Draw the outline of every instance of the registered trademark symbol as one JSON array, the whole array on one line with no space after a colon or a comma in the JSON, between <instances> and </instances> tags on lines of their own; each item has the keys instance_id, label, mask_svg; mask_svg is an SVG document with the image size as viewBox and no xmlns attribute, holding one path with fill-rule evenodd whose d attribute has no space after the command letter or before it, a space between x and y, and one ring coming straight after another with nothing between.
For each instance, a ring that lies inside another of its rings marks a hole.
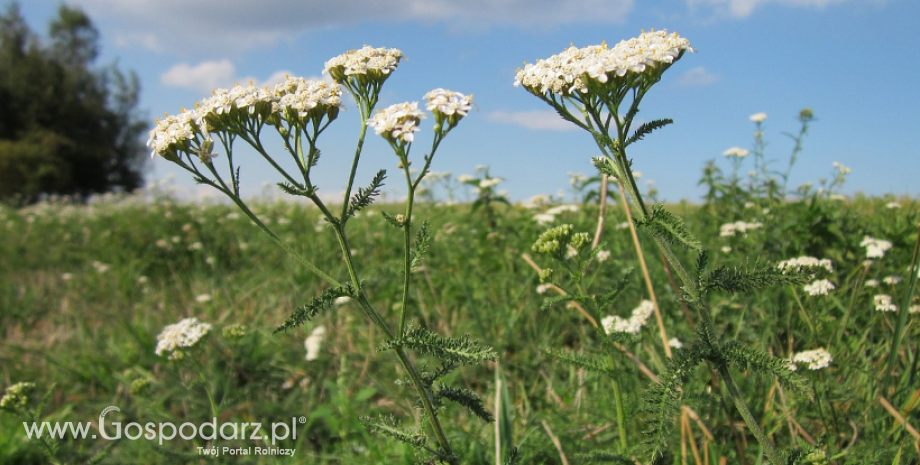
<instances>
[{"instance_id":1,"label":"registered trademark symbol","mask_svg":"<svg viewBox=\"0 0 920 465\"><path fill-rule=\"evenodd\" d=\"M304 424L305 424L307 420L305 416L300 416L299 419L299 423Z\"/></svg>"}]
</instances>

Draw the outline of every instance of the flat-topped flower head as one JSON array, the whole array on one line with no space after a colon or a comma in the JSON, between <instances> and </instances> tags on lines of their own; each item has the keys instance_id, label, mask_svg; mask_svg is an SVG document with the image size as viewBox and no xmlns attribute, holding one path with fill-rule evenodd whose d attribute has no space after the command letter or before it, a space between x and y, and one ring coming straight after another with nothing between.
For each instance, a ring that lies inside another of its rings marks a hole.
<instances>
[{"instance_id":1,"label":"flat-topped flower head","mask_svg":"<svg viewBox=\"0 0 920 465\"><path fill-rule=\"evenodd\" d=\"M792 357L792 363L802 363L806 364L810 370L817 370L828 367L831 361L833 361L831 354L823 348L816 349L797 353ZM792 369L795 370L795 365L792 365Z\"/></svg>"},{"instance_id":2,"label":"flat-topped flower head","mask_svg":"<svg viewBox=\"0 0 920 465\"><path fill-rule=\"evenodd\" d=\"M158 343L155 352L158 356L167 356L168 359L172 360L181 359L183 354L182 349L192 347L212 329L210 324L200 322L195 318L186 318L178 323L164 327L162 331L157 337Z\"/></svg>"},{"instance_id":3,"label":"flat-topped flower head","mask_svg":"<svg viewBox=\"0 0 920 465\"><path fill-rule=\"evenodd\" d=\"M428 101L426 105L426 109L432 112L435 118L437 125L441 125L445 120L448 125L447 129L453 128L463 117L465 117L471 108L472 102L472 95L468 96L458 92L453 92L447 89L437 88L425 94L424 98Z\"/></svg>"},{"instance_id":4,"label":"flat-topped flower head","mask_svg":"<svg viewBox=\"0 0 920 465\"><path fill-rule=\"evenodd\" d=\"M328 73L332 78L338 82L344 83L350 80L354 80L364 84L374 81L381 83L387 79L393 70L395 70L403 56L402 51L394 48L376 48L365 46L357 50L352 50L329 60L325 63L324 73Z\"/></svg>"},{"instance_id":5,"label":"flat-topped flower head","mask_svg":"<svg viewBox=\"0 0 920 465\"><path fill-rule=\"evenodd\" d=\"M418 102L404 103L392 105L386 109L378 111L372 118L367 121L367 125L375 130L376 134L381 135L386 139L392 143L403 144L411 143L414 139L414 133L419 130L419 125L420 120L425 118L426 114L418 108Z\"/></svg>"},{"instance_id":6,"label":"flat-topped flower head","mask_svg":"<svg viewBox=\"0 0 920 465\"><path fill-rule=\"evenodd\" d=\"M681 37L676 33L655 30L644 32L638 37L622 41L610 49L605 43L581 48L572 46L562 52L547 59L539 60L534 64L525 64L525 68L517 70L515 86L522 86L535 95L587 93L591 87L602 86L611 82L616 88L628 81L630 86L637 85L632 79L648 73L660 73L676 61L687 51L694 51L687 39Z\"/></svg>"},{"instance_id":7,"label":"flat-topped flower head","mask_svg":"<svg viewBox=\"0 0 920 465\"><path fill-rule=\"evenodd\" d=\"M744 158L749 155L749 151L745 149L738 147L732 147L723 152L723 156L728 157Z\"/></svg>"},{"instance_id":8,"label":"flat-topped flower head","mask_svg":"<svg viewBox=\"0 0 920 465\"><path fill-rule=\"evenodd\" d=\"M811 284L805 285L803 289L807 293L812 296L823 295L828 295L829 291L836 289L835 285L826 279L822 279L811 282Z\"/></svg>"},{"instance_id":9,"label":"flat-topped flower head","mask_svg":"<svg viewBox=\"0 0 920 465\"><path fill-rule=\"evenodd\" d=\"M341 99L342 87L336 83L329 83L317 80L308 80L301 77L292 77L288 76L286 81L275 86L274 93L278 97L277 108L282 118L290 122L304 122L311 120L317 122L324 117L328 117L330 121L336 118L340 110L345 108Z\"/></svg>"}]
</instances>

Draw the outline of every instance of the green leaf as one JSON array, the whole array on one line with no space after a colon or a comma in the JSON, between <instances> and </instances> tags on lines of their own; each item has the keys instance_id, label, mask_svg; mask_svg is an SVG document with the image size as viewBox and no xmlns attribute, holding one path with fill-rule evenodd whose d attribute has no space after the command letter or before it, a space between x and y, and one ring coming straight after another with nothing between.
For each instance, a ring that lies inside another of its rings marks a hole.
<instances>
[{"instance_id":1,"label":"green leaf","mask_svg":"<svg viewBox=\"0 0 920 465\"><path fill-rule=\"evenodd\" d=\"M789 361L780 359L763 352L747 347L736 341L730 341L721 347L720 354L728 361L737 365L744 370L751 370L771 375L776 378L783 387L807 394L811 399L812 395L808 379L791 370Z\"/></svg>"},{"instance_id":2,"label":"green leaf","mask_svg":"<svg viewBox=\"0 0 920 465\"><path fill-rule=\"evenodd\" d=\"M494 421L492 414L484 407L482 399L471 390L464 388L453 388L439 383L434 394L438 398L443 398L464 406L475 415L487 423Z\"/></svg>"},{"instance_id":3,"label":"green leaf","mask_svg":"<svg viewBox=\"0 0 920 465\"><path fill-rule=\"evenodd\" d=\"M654 236L670 244L680 244L689 249L698 251L702 251L702 244L687 229L681 218L665 210L664 206L660 204L652 205L649 215L643 220L634 220L637 227L644 227Z\"/></svg>"},{"instance_id":4,"label":"green leaf","mask_svg":"<svg viewBox=\"0 0 920 465\"><path fill-rule=\"evenodd\" d=\"M375 418L369 417L361 417L360 421L373 431L389 436L418 449L422 448L428 443L428 438L424 435L416 432L400 429L394 417L387 415L380 415Z\"/></svg>"},{"instance_id":5,"label":"green leaf","mask_svg":"<svg viewBox=\"0 0 920 465\"><path fill-rule=\"evenodd\" d=\"M604 374L611 377L615 375L616 371L612 369L605 360L600 360L580 354L576 354L557 349L542 349L543 353L553 358L569 365L589 371Z\"/></svg>"},{"instance_id":6,"label":"green leaf","mask_svg":"<svg viewBox=\"0 0 920 465\"><path fill-rule=\"evenodd\" d=\"M753 268L739 268L729 269L725 267L717 268L700 280L701 291L706 292L716 289L732 293L746 292L754 290L772 287L778 285L795 285L805 283L811 276L810 274L794 272L787 270L781 270L771 265L759 265L755 264Z\"/></svg>"},{"instance_id":7,"label":"green leaf","mask_svg":"<svg viewBox=\"0 0 920 465\"><path fill-rule=\"evenodd\" d=\"M633 143L643 139L647 135L656 130L673 123L673 120L669 119L662 119L648 122L643 124L634 132L632 136L627 139L625 146L629 146Z\"/></svg>"},{"instance_id":8,"label":"green leaf","mask_svg":"<svg viewBox=\"0 0 920 465\"><path fill-rule=\"evenodd\" d=\"M398 346L403 346L421 354L433 356L444 363L464 365L485 361L495 360L497 356L491 347L481 347L477 341L471 341L469 335L465 335L459 338L445 337L421 327L411 327L402 338L386 342L378 351L390 350Z\"/></svg>"},{"instance_id":9,"label":"green leaf","mask_svg":"<svg viewBox=\"0 0 920 465\"><path fill-rule=\"evenodd\" d=\"M300 307L288 318L284 324L275 329L273 333L277 333L288 329L292 329L302 325L316 316L324 310L332 305L337 298L347 296L353 296L355 291L351 284L339 287L332 287L324 289L320 296L314 298L307 304Z\"/></svg>"},{"instance_id":10,"label":"green leaf","mask_svg":"<svg viewBox=\"0 0 920 465\"><path fill-rule=\"evenodd\" d=\"M413 249L411 255L410 272L414 271L420 268L424 255L428 252L432 236L430 229L430 222L426 219L422 224L417 233Z\"/></svg>"},{"instance_id":11,"label":"green leaf","mask_svg":"<svg viewBox=\"0 0 920 465\"><path fill-rule=\"evenodd\" d=\"M306 188L305 186L297 184L285 183L281 183L277 183L278 187L286 193L290 195L296 196L309 197L315 195L316 189L315 187Z\"/></svg>"},{"instance_id":12,"label":"green leaf","mask_svg":"<svg viewBox=\"0 0 920 465\"><path fill-rule=\"evenodd\" d=\"M379 195L380 189L384 184L383 182L386 177L386 170L379 170L367 188L359 188L357 193L352 196L345 217L352 217L358 212L369 206L374 202L374 198Z\"/></svg>"}]
</instances>

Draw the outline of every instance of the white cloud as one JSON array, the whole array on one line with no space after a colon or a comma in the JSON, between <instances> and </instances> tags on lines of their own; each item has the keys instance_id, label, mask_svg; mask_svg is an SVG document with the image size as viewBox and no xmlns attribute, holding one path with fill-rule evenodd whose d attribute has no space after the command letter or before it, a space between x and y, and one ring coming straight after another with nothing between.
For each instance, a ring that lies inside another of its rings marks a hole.
<instances>
[{"instance_id":1,"label":"white cloud","mask_svg":"<svg viewBox=\"0 0 920 465\"><path fill-rule=\"evenodd\" d=\"M535 130L566 131L578 129L576 125L561 118L556 112L552 111L537 110L537 111L504 112L498 111L487 114L486 118L491 121L516 125L529 129Z\"/></svg>"},{"instance_id":2,"label":"white cloud","mask_svg":"<svg viewBox=\"0 0 920 465\"><path fill-rule=\"evenodd\" d=\"M454 0L339 0L334 2L326 0L262 0L255 5L251 2L218 0L71 0L68 4L83 7L92 18L106 19L117 25L114 32L119 43L142 46L154 51L169 50L197 53L211 53L247 50L295 39L298 34L308 31L372 21L404 22L408 21L443 22L455 27L474 29L496 25L510 25L529 28L592 23L623 23L633 7L634 0L468 0L461 2Z\"/></svg>"},{"instance_id":3,"label":"white cloud","mask_svg":"<svg viewBox=\"0 0 920 465\"><path fill-rule=\"evenodd\" d=\"M235 65L229 60L225 59L218 61L205 61L194 66L184 63L175 65L160 76L161 83L167 86L184 88L206 93L218 88L228 88L237 83L242 84L252 83L258 87L267 87L272 88L277 84L283 82L291 72L284 70L277 71L264 80L254 77L237 77ZM317 76L312 79L319 79Z\"/></svg>"},{"instance_id":4,"label":"white cloud","mask_svg":"<svg viewBox=\"0 0 920 465\"><path fill-rule=\"evenodd\" d=\"M706 86L717 82L721 80L720 76L711 73L701 66L695 67L685 72L684 74L677 78L677 84L683 86Z\"/></svg>"},{"instance_id":5,"label":"white cloud","mask_svg":"<svg viewBox=\"0 0 920 465\"><path fill-rule=\"evenodd\" d=\"M727 16L739 18L749 17L755 9L762 5L772 3L784 5L788 6L822 8L835 3L841 3L846 0L687 0L688 6L693 7L700 5L709 6L717 16Z\"/></svg>"},{"instance_id":6,"label":"white cloud","mask_svg":"<svg viewBox=\"0 0 920 465\"><path fill-rule=\"evenodd\" d=\"M183 63L174 66L161 75L161 83L168 86L185 88L203 92L208 92L219 87L227 87L233 84L235 69L233 63L226 59L219 61L206 61L194 66Z\"/></svg>"}]
</instances>

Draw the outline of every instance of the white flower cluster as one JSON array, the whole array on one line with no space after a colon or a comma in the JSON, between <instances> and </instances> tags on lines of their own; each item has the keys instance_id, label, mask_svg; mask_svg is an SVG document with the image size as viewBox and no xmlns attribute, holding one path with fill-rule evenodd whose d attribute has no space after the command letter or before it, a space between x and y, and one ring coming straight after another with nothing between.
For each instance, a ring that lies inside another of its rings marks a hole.
<instances>
[{"instance_id":1,"label":"white flower cluster","mask_svg":"<svg viewBox=\"0 0 920 465\"><path fill-rule=\"evenodd\" d=\"M395 104L377 112L372 118L367 121L367 125L373 128L377 135L381 135L385 138L391 141L400 141L406 143L411 143L414 139L414 132L419 130L418 125L421 119L426 118L426 114L418 109L418 102L407 103Z\"/></svg>"},{"instance_id":2,"label":"white flower cluster","mask_svg":"<svg viewBox=\"0 0 920 465\"><path fill-rule=\"evenodd\" d=\"M792 363L807 363L810 370L817 370L828 367L831 361L833 360L829 352L822 348L796 353L792 358ZM794 371L796 367L794 364L789 367Z\"/></svg>"},{"instance_id":3,"label":"white flower cluster","mask_svg":"<svg viewBox=\"0 0 920 465\"><path fill-rule=\"evenodd\" d=\"M561 53L525 66L517 71L514 86L523 85L527 90L537 95L554 94L571 94L577 91L585 94L588 90L588 80L601 85L611 80L615 82L628 73L641 74L648 69L669 65L678 59L686 51L694 51L690 46L689 41L675 33L654 30L650 32L643 32L639 37L622 41L612 48L608 48L606 43L580 48L572 46Z\"/></svg>"},{"instance_id":4,"label":"white flower cluster","mask_svg":"<svg viewBox=\"0 0 920 465\"><path fill-rule=\"evenodd\" d=\"M728 157L732 157L743 158L749 156L749 151L745 149L738 147L732 147L723 152L723 156Z\"/></svg>"},{"instance_id":5,"label":"white flower cluster","mask_svg":"<svg viewBox=\"0 0 920 465\"><path fill-rule=\"evenodd\" d=\"M863 240L860 244L860 246L866 248L866 254L867 258L883 258L887 250L891 249L893 245L890 241L873 238L865 235Z\"/></svg>"},{"instance_id":6,"label":"white flower cluster","mask_svg":"<svg viewBox=\"0 0 920 465\"><path fill-rule=\"evenodd\" d=\"M316 360L319 356L322 342L325 336L326 330L325 326L317 326L305 340L305 351L306 349L305 361L311 361Z\"/></svg>"},{"instance_id":7,"label":"white flower cluster","mask_svg":"<svg viewBox=\"0 0 920 465\"><path fill-rule=\"evenodd\" d=\"M761 112L753 114L749 117L750 121L757 123L761 123L767 119L767 114L762 112Z\"/></svg>"},{"instance_id":8,"label":"white flower cluster","mask_svg":"<svg viewBox=\"0 0 920 465\"><path fill-rule=\"evenodd\" d=\"M874 302L876 311L891 312L895 312L898 310L898 306L892 303L892 297L888 295L884 294L874 295Z\"/></svg>"},{"instance_id":9,"label":"white flower cluster","mask_svg":"<svg viewBox=\"0 0 920 465\"><path fill-rule=\"evenodd\" d=\"M558 205L547 210L543 213L534 215L533 218L538 224L543 225L551 223L556 220L556 216L566 212L578 212L581 208L575 204L561 204L563 205Z\"/></svg>"},{"instance_id":10,"label":"white flower cluster","mask_svg":"<svg viewBox=\"0 0 920 465\"><path fill-rule=\"evenodd\" d=\"M341 86L316 80L308 80L301 77L289 77L284 82L275 86L274 93L280 97L277 103L279 112L290 121L296 118L303 120L313 117L320 117L328 114L332 120L337 116L338 111L344 108L341 98L342 93Z\"/></svg>"},{"instance_id":11,"label":"white flower cluster","mask_svg":"<svg viewBox=\"0 0 920 465\"><path fill-rule=\"evenodd\" d=\"M852 173L852 169L838 162L833 162L832 166L838 170L838 175L847 175Z\"/></svg>"},{"instance_id":12,"label":"white flower cluster","mask_svg":"<svg viewBox=\"0 0 920 465\"><path fill-rule=\"evenodd\" d=\"M178 323L164 327L162 331L157 337L158 343L155 352L159 357L168 354L168 359L173 360L180 357L179 352L182 348L186 348L194 346L197 342L209 332L211 328L210 324L200 322L195 318L186 318Z\"/></svg>"},{"instance_id":13,"label":"white flower cluster","mask_svg":"<svg viewBox=\"0 0 920 465\"><path fill-rule=\"evenodd\" d=\"M438 124L445 120L448 122L449 127L455 126L460 119L467 115L472 105L472 95L468 96L458 92L454 92L441 88L437 88L425 94L424 98L428 100L425 108L433 113Z\"/></svg>"},{"instance_id":14,"label":"white flower cluster","mask_svg":"<svg viewBox=\"0 0 920 465\"><path fill-rule=\"evenodd\" d=\"M333 120L344 106L340 98L342 91L339 85L289 76L285 83L277 85L273 91L255 86L235 86L231 89L216 89L211 96L198 103L193 110L183 110L179 115L169 115L157 120L157 126L152 130L147 144L152 150L152 156L169 156L181 151L193 150L191 143L197 140L201 146L197 152L204 162L217 155L209 153L212 143L209 132L233 126L240 118L257 118L270 121L270 115L276 114L282 119L292 122L327 115Z\"/></svg>"},{"instance_id":15,"label":"white flower cluster","mask_svg":"<svg viewBox=\"0 0 920 465\"><path fill-rule=\"evenodd\" d=\"M812 268L823 267L828 271L833 273L833 265L831 259L818 259L814 257L806 256L803 256L792 259L783 261L778 264L777 267L782 270L793 269L799 269L805 267L814 267Z\"/></svg>"},{"instance_id":16,"label":"white flower cluster","mask_svg":"<svg viewBox=\"0 0 920 465\"><path fill-rule=\"evenodd\" d=\"M725 237L731 237L736 235L736 233L746 234L750 230L757 229L763 227L763 224L759 222L748 223L743 221L739 221L731 223L727 223L720 226L720 236Z\"/></svg>"},{"instance_id":17,"label":"white flower cluster","mask_svg":"<svg viewBox=\"0 0 920 465\"><path fill-rule=\"evenodd\" d=\"M637 334L645 324L654 311L654 306L652 302L648 300L643 300L638 307L633 310L630 319L624 319L618 316L612 315L606 317L601 320L602 326L607 334L618 332Z\"/></svg>"},{"instance_id":18,"label":"white flower cluster","mask_svg":"<svg viewBox=\"0 0 920 465\"><path fill-rule=\"evenodd\" d=\"M821 295L828 295L829 291L836 289L835 285L826 279L821 279L815 281L810 284L804 286L804 291L812 296Z\"/></svg>"},{"instance_id":19,"label":"white flower cluster","mask_svg":"<svg viewBox=\"0 0 920 465\"><path fill-rule=\"evenodd\" d=\"M344 81L347 76L362 75L385 79L398 65L403 56L402 51L394 48L374 48L367 45L358 50L352 50L329 60L325 63L324 73L328 73L332 78L338 81Z\"/></svg>"}]
</instances>

